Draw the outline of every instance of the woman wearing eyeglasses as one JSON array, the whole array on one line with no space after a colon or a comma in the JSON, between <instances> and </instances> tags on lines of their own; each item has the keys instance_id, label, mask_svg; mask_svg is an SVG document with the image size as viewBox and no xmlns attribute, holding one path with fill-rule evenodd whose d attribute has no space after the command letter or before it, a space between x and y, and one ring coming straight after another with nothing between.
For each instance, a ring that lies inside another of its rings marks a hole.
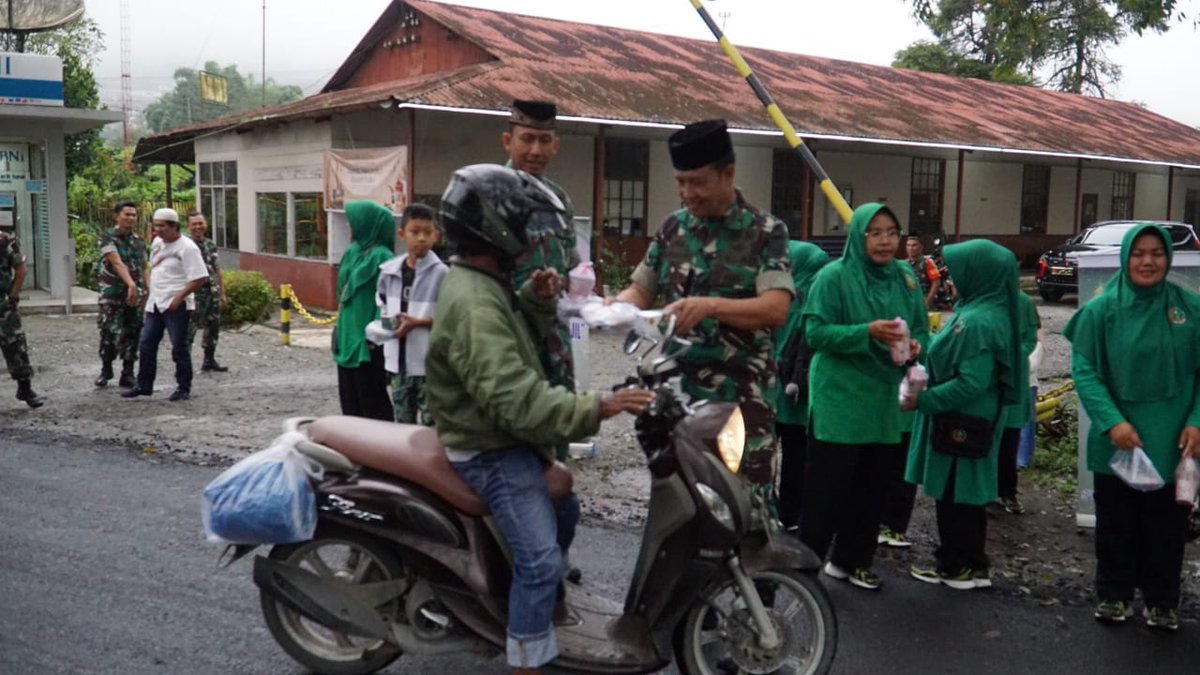
<instances>
[{"instance_id":1,"label":"woman wearing eyeglasses","mask_svg":"<svg viewBox=\"0 0 1200 675\"><path fill-rule=\"evenodd\" d=\"M824 267L814 279L804 311L806 338L815 353L810 367L809 446L800 536L820 557L830 553L825 573L861 588L878 589L881 580L871 570L878 535L889 466L894 466L901 452L902 423L897 392L908 364L894 360L893 348L910 351L913 363L928 339L928 319L918 283L908 264L895 260L901 234L898 218L883 204L873 203L860 206L853 214L842 258ZM899 317L907 323L911 336L894 320Z\"/></svg>"}]
</instances>

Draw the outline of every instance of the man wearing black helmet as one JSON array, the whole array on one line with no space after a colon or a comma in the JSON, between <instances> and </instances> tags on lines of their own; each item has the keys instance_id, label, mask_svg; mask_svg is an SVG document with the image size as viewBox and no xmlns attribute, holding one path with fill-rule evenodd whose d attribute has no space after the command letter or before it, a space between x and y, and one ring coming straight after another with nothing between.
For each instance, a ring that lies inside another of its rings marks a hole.
<instances>
[{"instance_id":1,"label":"man wearing black helmet","mask_svg":"<svg viewBox=\"0 0 1200 675\"><path fill-rule=\"evenodd\" d=\"M508 605L507 661L515 673L536 673L559 654L552 619L564 562L557 535L559 527L574 527L574 522L563 522L550 498L543 473L545 463L552 461L555 445L596 433L601 420L626 412L637 414L654 397L649 391L627 390L606 394L574 393L547 381L529 324L541 331L552 330L561 278L555 270L539 270L514 295L512 277L517 259L529 246L527 228L542 227L547 219L561 218L563 204L531 175L496 165L473 165L456 171L442 198L442 221L448 239L458 252L440 290L426 361L427 401L441 441L453 466L488 506L513 554L514 566Z\"/></svg>"}]
</instances>

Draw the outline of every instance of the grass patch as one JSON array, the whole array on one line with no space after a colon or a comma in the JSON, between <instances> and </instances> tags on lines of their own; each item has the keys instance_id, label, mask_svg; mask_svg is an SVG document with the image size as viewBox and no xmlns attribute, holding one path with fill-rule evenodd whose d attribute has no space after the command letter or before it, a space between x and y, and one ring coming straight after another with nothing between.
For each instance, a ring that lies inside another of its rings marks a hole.
<instances>
[{"instance_id":1,"label":"grass patch","mask_svg":"<svg viewBox=\"0 0 1200 675\"><path fill-rule=\"evenodd\" d=\"M1037 484L1070 494L1075 494L1078 490L1078 425L1077 402L1074 396L1070 396L1065 401L1056 418L1049 423L1039 424L1033 460L1027 474Z\"/></svg>"}]
</instances>

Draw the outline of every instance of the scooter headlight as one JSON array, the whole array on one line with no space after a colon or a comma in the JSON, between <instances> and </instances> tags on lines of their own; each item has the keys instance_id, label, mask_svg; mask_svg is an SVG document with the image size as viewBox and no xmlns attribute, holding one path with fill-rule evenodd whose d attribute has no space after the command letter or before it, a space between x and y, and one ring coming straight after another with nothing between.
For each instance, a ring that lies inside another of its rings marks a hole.
<instances>
[{"instance_id":1,"label":"scooter headlight","mask_svg":"<svg viewBox=\"0 0 1200 675\"><path fill-rule=\"evenodd\" d=\"M738 473L745 449L746 435L744 418L739 407L735 407L729 418L717 436L717 449L724 464L734 474Z\"/></svg>"},{"instance_id":2,"label":"scooter headlight","mask_svg":"<svg viewBox=\"0 0 1200 675\"><path fill-rule=\"evenodd\" d=\"M732 531L736 529L731 509L727 503L713 488L706 484L702 483L696 483L696 488L698 493L708 510L721 525Z\"/></svg>"}]
</instances>

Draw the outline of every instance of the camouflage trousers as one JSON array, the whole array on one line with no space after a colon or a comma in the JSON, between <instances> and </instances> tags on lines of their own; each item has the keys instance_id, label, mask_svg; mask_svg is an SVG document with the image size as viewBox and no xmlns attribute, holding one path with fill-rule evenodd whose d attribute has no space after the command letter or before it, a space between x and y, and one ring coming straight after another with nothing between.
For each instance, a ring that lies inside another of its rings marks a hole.
<instances>
[{"instance_id":1,"label":"camouflage trousers","mask_svg":"<svg viewBox=\"0 0 1200 675\"><path fill-rule=\"evenodd\" d=\"M739 473L756 486L770 489L774 482L777 444L774 430L775 414L767 393L774 391L775 383L773 373L765 385L749 379L738 381L734 378L710 368L701 368L684 376L681 383L683 392L693 400L702 400L738 403L744 418L746 429L746 445Z\"/></svg>"},{"instance_id":2,"label":"camouflage trousers","mask_svg":"<svg viewBox=\"0 0 1200 675\"><path fill-rule=\"evenodd\" d=\"M546 338L543 348L538 352L544 370L551 385L558 386L563 386L569 391L575 391L576 385L574 374L574 362L571 350L571 339L568 327L556 322L554 332ZM566 460L569 453L569 444L564 443L555 448L556 458L560 461Z\"/></svg>"},{"instance_id":3,"label":"camouflage trousers","mask_svg":"<svg viewBox=\"0 0 1200 675\"><path fill-rule=\"evenodd\" d=\"M113 361L119 356L122 361L127 363L136 362L138 355L138 343L144 319L144 309L139 306L131 306L124 304L100 304L97 322L100 335L99 355L102 361L108 363Z\"/></svg>"},{"instance_id":4,"label":"camouflage trousers","mask_svg":"<svg viewBox=\"0 0 1200 675\"><path fill-rule=\"evenodd\" d=\"M220 296L211 292L203 292L197 291L194 295L196 302L196 307L190 315L187 344L190 352L193 345L195 336L199 329L203 327L202 342L202 349L205 354L214 353L219 339L221 310Z\"/></svg>"},{"instance_id":5,"label":"camouflage trousers","mask_svg":"<svg viewBox=\"0 0 1200 675\"><path fill-rule=\"evenodd\" d=\"M428 409L426 399L425 376L391 375L391 395L393 407L394 418L397 423L416 424L433 427L434 423Z\"/></svg>"},{"instance_id":6,"label":"camouflage trousers","mask_svg":"<svg viewBox=\"0 0 1200 675\"><path fill-rule=\"evenodd\" d=\"M25 380L32 378L32 370L28 355L28 348L18 309L9 305L8 300L2 300L0 304L0 349L3 353L7 368L12 378L16 380Z\"/></svg>"}]
</instances>

